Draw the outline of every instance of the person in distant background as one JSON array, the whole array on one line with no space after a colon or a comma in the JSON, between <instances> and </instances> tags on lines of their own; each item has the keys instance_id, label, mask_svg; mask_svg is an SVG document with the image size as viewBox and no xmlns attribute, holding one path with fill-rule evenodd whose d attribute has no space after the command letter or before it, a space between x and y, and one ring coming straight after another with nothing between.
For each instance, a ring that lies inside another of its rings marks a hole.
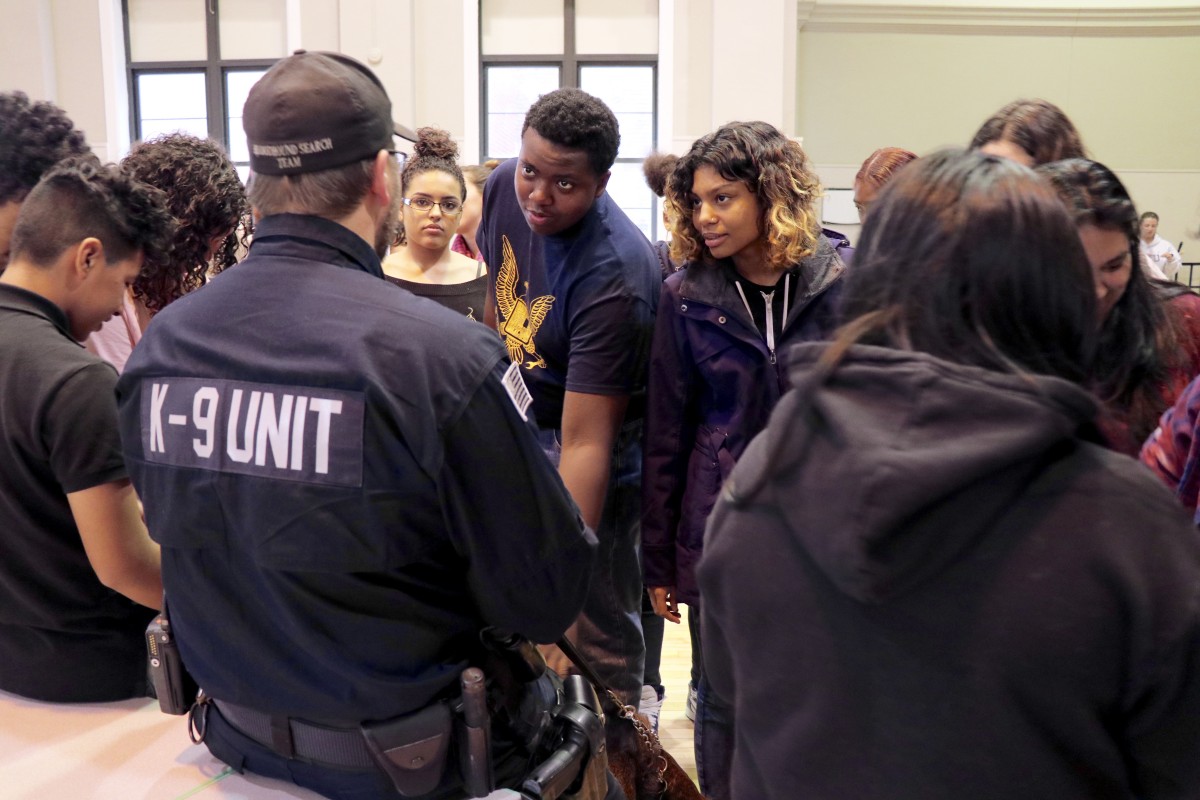
<instances>
[{"instance_id":1,"label":"person in distant background","mask_svg":"<svg viewBox=\"0 0 1200 800\"><path fill-rule=\"evenodd\" d=\"M1029 167L1070 158L1085 158L1086 154L1080 135L1072 122L1058 106L1043 99L1023 99L1012 102L998 111L983 124L972 139L969 147L987 154L1008 158Z\"/></svg>"},{"instance_id":2,"label":"person in distant background","mask_svg":"<svg viewBox=\"0 0 1200 800\"><path fill-rule=\"evenodd\" d=\"M461 168L466 184L466 196L457 234L451 241L450 250L478 260L483 260L475 238L482 216L483 200L483 189L490 174L500 162L496 160L490 160L481 165L468 165Z\"/></svg>"},{"instance_id":3,"label":"person in distant background","mask_svg":"<svg viewBox=\"0 0 1200 800\"><path fill-rule=\"evenodd\" d=\"M121 168L134 178L165 192L169 209L178 225L169 253L148 260L125 298L120 315L107 320L102 328L87 339L86 347L121 371L152 317L173 301L204 284L210 276L236 264L239 250L251 234L250 208L242 182L222 147L213 141L175 132L138 144L121 162Z\"/></svg>"},{"instance_id":4,"label":"person in distant background","mask_svg":"<svg viewBox=\"0 0 1200 800\"><path fill-rule=\"evenodd\" d=\"M1174 281L1178 279L1181 262L1180 253L1172 244L1157 233L1159 222L1159 215L1152 211L1145 211L1139 219L1139 248L1145 259L1145 264L1152 277Z\"/></svg>"},{"instance_id":5,"label":"person in distant background","mask_svg":"<svg viewBox=\"0 0 1200 800\"><path fill-rule=\"evenodd\" d=\"M0 92L0 272L4 271L9 258L10 242L18 211L24 199L47 171L56 164L69 157L93 157L83 133L76 129L63 110L48 102L32 102L24 92Z\"/></svg>"},{"instance_id":6,"label":"person in distant background","mask_svg":"<svg viewBox=\"0 0 1200 800\"><path fill-rule=\"evenodd\" d=\"M917 158L916 154L898 147L885 147L876 150L864 161L854 179L854 204L861 220L865 217L869 208L882 188L900 168Z\"/></svg>"}]
</instances>

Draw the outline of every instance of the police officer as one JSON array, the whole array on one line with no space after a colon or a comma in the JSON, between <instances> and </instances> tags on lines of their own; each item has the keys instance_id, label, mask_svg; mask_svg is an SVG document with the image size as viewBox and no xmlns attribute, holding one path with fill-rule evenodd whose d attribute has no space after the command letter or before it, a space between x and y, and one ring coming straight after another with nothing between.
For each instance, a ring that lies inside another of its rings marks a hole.
<instances>
[{"instance_id":1,"label":"police officer","mask_svg":"<svg viewBox=\"0 0 1200 800\"><path fill-rule=\"evenodd\" d=\"M243 112L253 174L247 191L259 223L245 263L163 310L136 349L118 386L122 437L152 535L161 545L169 613L184 662L212 701L201 709L208 749L232 767L295 782L331 797L462 797L462 779L445 745L463 668L481 659L480 630L490 625L543 643L558 638L581 609L596 544L526 422L528 398L517 369L505 370L504 348L486 328L384 281L380 261L395 225L399 186L390 103L379 80L366 67L342 55L301 52L277 63L250 92ZM510 785L528 757L514 733L492 725L492 753L498 785ZM401 774L389 767L382 751L407 754Z\"/></svg>"}]
</instances>

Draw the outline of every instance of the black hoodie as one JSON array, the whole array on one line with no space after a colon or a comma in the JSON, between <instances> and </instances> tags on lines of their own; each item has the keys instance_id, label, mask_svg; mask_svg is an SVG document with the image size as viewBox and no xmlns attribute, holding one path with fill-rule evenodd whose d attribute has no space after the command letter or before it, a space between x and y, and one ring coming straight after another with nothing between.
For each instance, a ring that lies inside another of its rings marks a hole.
<instances>
[{"instance_id":1,"label":"black hoodie","mask_svg":"<svg viewBox=\"0 0 1200 800\"><path fill-rule=\"evenodd\" d=\"M733 780L735 798L1054 798L1200 797L1200 538L1174 500L1139 463L1084 440L1096 407L1084 390L1056 378L1004 374L942 361L927 355L856 345L830 377L815 368L825 344L805 344L790 353L793 386L731 475L708 526L700 569L706 666L713 688L734 703L737 725Z\"/></svg>"}]
</instances>

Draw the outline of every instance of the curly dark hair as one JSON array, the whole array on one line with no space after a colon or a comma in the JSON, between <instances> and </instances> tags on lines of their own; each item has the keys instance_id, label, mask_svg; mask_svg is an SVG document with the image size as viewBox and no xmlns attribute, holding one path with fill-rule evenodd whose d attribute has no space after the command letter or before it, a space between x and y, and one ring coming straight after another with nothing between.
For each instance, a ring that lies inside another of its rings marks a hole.
<instances>
[{"instance_id":1,"label":"curly dark hair","mask_svg":"<svg viewBox=\"0 0 1200 800\"><path fill-rule=\"evenodd\" d=\"M462 170L457 163L458 147L447 131L432 127L423 127L417 130L418 139L413 145L413 156L406 160L400 176L402 194L406 194L410 181L420 174L432 171L444 172L456 178L460 187L460 199L466 200L466 181ZM406 235L403 223L397 225L393 244L397 246L406 244Z\"/></svg>"},{"instance_id":2,"label":"curly dark hair","mask_svg":"<svg viewBox=\"0 0 1200 800\"><path fill-rule=\"evenodd\" d=\"M12 235L12 260L24 259L37 266L49 267L69 248L90 237L101 240L109 261L122 261L141 251L146 263L164 261L169 257L177 223L169 211L166 193L133 178L115 164L101 165L96 159L84 157L65 161L50 169L26 197Z\"/></svg>"},{"instance_id":3,"label":"curly dark hair","mask_svg":"<svg viewBox=\"0 0 1200 800\"><path fill-rule=\"evenodd\" d=\"M666 187L666 210L672 226L671 257L679 263L712 259L693 220L691 196L695 172L702 166L710 166L727 180L743 182L756 196L761 215L759 225L766 242L767 261L774 269L785 270L815 252L821 229L814 207L820 190L819 181L799 143L789 138L768 122L730 122L697 140L686 154L677 160Z\"/></svg>"},{"instance_id":4,"label":"curly dark hair","mask_svg":"<svg viewBox=\"0 0 1200 800\"><path fill-rule=\"evenodd\" d=\"M210 272L215 274L236 263L239 248L245 245L251 230L250 209L245 190L231 162L218 143L181 133L172 133L139 143L121 162L121 168L132 177L165 192L168 208L178 224L170 255L163 259L148 258L133 288L134 296L143 302L153 315L173 301L204 284ZM213 239L224 236L213 257L209 258Z\"/></svg>"},{"instance_id":5,"label":"curly dark hair","mask_svg":"<svg viewBox=\"0 0 1200 800\"><path fill-rule=\"evenodd\" d=\"M665 195L667 181L677 162L679 157L673 154L666 154L658 152L653 152L642 161L642 169L644 177L648 186L654 194L661 198Z\"/></svg>"},{"instance_id":6,"label":"curly dark hair","mask_svg":"<svg viewBox=\"0 0 1200 800\"><path fill-rule=\"evenodd\" d=\"M1167 301L1188 290L1177 284L1152 281L1142 269L1138 239L1139 219L1134 203L1120 179L1103 164L1085 159L1071 159L1038 166L1037 170L1055 190L1078 225L1090 224L1099 228L1116 230L1127 236L1133 266L1124 293L1102 322L1093 380L1099 397L1127 417L1132 440L1141 444L1157 426L1159 415L1175 400L1166 394L1171 374L1184 365L1187 350L1184 325L1177 310Z\"/></svg>"},{"instance_id":7,"label":"curly dark hair","mask_svg":"<svg viewBox=\"0 0 1200 800\"><path fill-rule=\"evenodd\" d=\"M586 152L590 167L596 175L602 175L610 169L618 154L620 139L618 122L612 111L601 100L577 88L562 88L540 96L528 110L521 130L522 136L530 127L543 138L557 145Z\"/></svg>"},{"instance_id":8,"label":"curly dark hair","mask_svg":"<svg viewBox=\"0 0 1200 800\"><path fill-rule=\"evenodd\" d=\"M1021 99L1004 106L983 124L971 141L970 148L977 149L993 141L1009 141L1019 146L1029 154L1035 166L1065 159L1087 157L1078 131L1067 115L1057 105L1041 99Z\"/></svg>"},{"instance_id":9,"label":"curly dark hair","mask_svg":"<svg viewBox=\"0 0 1200 800\"><path fill-rule=\"evenodd\" d=\"M50 102L32 102L24 92L0 92L0 203L21 202L49 169L64 159L75 157L93 157L82 132L76 129L63 110Z\"/></svg>"}]
</instances>

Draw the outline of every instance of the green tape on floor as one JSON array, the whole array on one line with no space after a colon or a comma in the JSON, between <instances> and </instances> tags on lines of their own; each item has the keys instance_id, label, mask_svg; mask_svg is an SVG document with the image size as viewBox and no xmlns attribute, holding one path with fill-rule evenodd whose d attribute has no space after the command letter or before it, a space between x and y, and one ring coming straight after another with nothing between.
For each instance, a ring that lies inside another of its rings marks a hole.
<instances>
[{"instance_id":1,"label":"green tape on floor","mask_svg":"<svg viewBox=\"0 0 1200 800\"><path fill-rule=\"evenodd\" d=\"M195 795L204 789L222 780L234 772L232 768L227 766L217 775L205 782L182 794L177 796L174 800L184 800Z\"/></svg>"}]
</instances>

